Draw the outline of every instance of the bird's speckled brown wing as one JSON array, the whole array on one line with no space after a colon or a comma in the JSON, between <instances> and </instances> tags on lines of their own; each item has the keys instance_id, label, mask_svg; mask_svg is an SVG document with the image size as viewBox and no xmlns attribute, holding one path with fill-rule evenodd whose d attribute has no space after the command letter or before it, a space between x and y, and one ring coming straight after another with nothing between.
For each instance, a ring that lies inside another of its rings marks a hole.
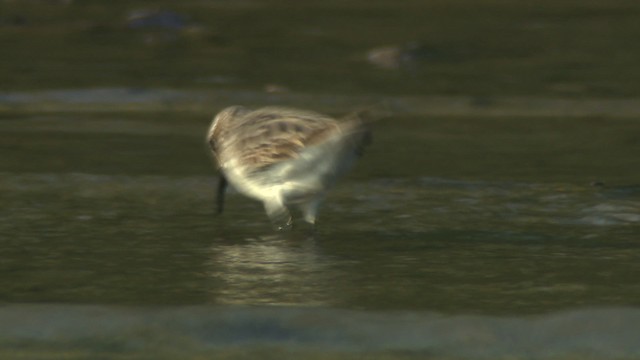
<instances>
[{"instance_id":1,"label":"bird's speckled brown wing","mask_svg":"<svg viewBox=\"0 0 640 360\"><path fill-rule=\"evenodd\" d=\"M341 128L339 123L332 118L313 112L287 108L275 107L267 107L246 113L240 118L229 121L225 134L225 138L219 143L219 155L221 162L225 161L226 156L236 157L244 166L260 169L285 160L294 159L298 157L303 148L316 144L331 136L339 135Z\"/></svg>"}]
</instances>

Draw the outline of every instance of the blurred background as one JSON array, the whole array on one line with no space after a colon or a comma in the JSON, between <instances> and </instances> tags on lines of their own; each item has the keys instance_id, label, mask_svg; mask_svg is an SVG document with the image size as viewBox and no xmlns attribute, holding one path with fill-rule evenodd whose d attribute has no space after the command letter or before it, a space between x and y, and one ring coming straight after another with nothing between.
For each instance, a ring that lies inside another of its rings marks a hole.
<instances>
[{"instance_id":1,"label":"blurred background","mask_svg":"<svg viewBox=\"0 0 640 360\"><path fill-rule=\"evenodd\" d=\"M509 95L627 97L638 96L640 50L633 46L639 31L637 23L640 7L635 1L543 0L528 4L504 0L401 1L289 1L285 0L155 1L109 1L3 0L0 4L0 40L4 49L2 57L2 89L6 91L51 88L144 87L246 89L272 91L353 93L500 96Z\"/></svg>"}]
</instances>

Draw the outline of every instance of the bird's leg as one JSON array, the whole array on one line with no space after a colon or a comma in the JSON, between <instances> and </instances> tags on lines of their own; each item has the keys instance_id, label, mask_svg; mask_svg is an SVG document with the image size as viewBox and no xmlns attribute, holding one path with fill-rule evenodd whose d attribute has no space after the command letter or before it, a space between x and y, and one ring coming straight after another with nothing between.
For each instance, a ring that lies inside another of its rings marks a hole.
<instances>
[{"instance_id":1,"label":"bird's leg","mask_svg":"<svg viewBox=\"0 0 640 360\"><path fill-rule=\"evenodd\" d=\"M308 201L302 202L299 207L303 214L304 221L312 225L312 227L315 231L318 212L321 204L325 197L325 192L320 192L315 194L312 198L308 199Z\"/></svg>"},{"instance_id":2,"label":"bird's leg","mask_svg":"<svg viewBox=\"0 0 640 360\"><path fill-rule=\"evenodd\" d=\"M322 198L323 197L319 196L307 202L300 206L300 210L302 211L303 215L304 221L310 224L315 228L316 218L317 220L317 215L320 204L322 202Z\"/></svg>"},{"instance_id":3,"label":"bird's leg","mask_svg":"<svg viewBox=\"0 0 640 360\"><path fill-rule=\"evenodd\" d=\"M218 182L217 194L216 195L217 213L220 214L223 212L224 208L224 199L225 193L228 183L226 177L221 172Z\"/></svg>"},{"instance_id":4,"label":"bird's leg","mask_svg":"<svg viewBox=\"0 0 640 360\"><path fill-rule=\"evenodd\" d=\"M267 214L274 226L278 230L286 230L291 229L292 225L292 218L289 211L279 199L272 199L274 200L264 202L264 206Z\"/></svg>"}]
</instances>

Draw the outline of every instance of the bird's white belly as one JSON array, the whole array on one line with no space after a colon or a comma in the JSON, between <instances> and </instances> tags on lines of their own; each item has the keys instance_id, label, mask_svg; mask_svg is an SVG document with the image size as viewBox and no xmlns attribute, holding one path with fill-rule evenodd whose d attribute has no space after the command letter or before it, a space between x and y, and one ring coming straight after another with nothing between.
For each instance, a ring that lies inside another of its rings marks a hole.
<instances>
[{"instance_id":1,"label":"bird's white belly","mask_svg":"<svg viewBox=\"0 0 640 360\"><path fill-rule=\"evenodd\" d=\"M297 159L287 160L262 171L252 172L236 160L230 160L223 165L223 170L228 180L237 190L245 195L264 202L276 198L280 199L284 203L290 203L303 202L324 192L333 185L337 177L349 167L355 158L354 154L344 154L340 146L335 147L314 147L304 150Z\"/></svg>"}]
</instances>

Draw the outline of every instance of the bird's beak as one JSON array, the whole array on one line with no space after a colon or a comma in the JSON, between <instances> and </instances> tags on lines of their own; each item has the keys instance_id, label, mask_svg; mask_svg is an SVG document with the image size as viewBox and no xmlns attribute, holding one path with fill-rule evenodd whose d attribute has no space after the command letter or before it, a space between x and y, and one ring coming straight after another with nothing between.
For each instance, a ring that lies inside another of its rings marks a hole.
<instances>
[{"instance_id":1,"label":"bird's beak","mask_svg":"<svg viewBox=\"0 0 640 360\"><path fill-rule=\"evenodd\" d=\"M225 176L221 173L219 177L218 183L217 194L216 202L217 204L217 213L220 214L223 212L224 208L224 199L225 193L227 186L227 180Z\"/></svg>"}]
</instances>

